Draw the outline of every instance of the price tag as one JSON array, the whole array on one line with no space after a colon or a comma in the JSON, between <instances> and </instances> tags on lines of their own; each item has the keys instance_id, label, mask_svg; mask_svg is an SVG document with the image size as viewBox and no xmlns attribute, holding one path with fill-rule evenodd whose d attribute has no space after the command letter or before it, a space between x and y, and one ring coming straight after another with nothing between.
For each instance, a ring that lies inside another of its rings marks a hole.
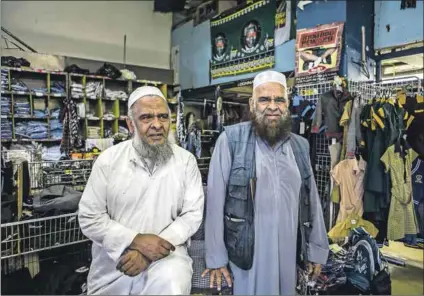
<instances>
[{"instance_id":1,"label":"price tag","mask_svg":"<svg viewBox=\"0 0 424 296\"><path fill-rule=\"evenodd\" d=\"M59 93L54 93L53 96L56 97L60 97L63 96Z\"/></svg>"},{"instance_id":2,"label":"price tag","mask_svg":"<svg viewBox=\"0 0 424 296\"><path fill-rule=\"evenodd\" d=\"M35 95L39 97L43 96L43 93L37 92L35 92Z\"/></svg>"},{"instance_id":3,"label":"price tag","mask_svg":"<svg viewBox=\"0 0 424 296\"><path fill-rule=\"evenodd\" d=\"M300 124L300 132L299 130L300 135L303 135L305 132L305 124L306 123L302 122Z\"/></svg>"},{"instance_id":4,"label":"price tag","mask_svg":"<svg viewBox=\"0 0 424 296\"><path fill-rule=\"evenodd\" d=\"M64 173L70 175L68 174L72 174L72 170L65 170Z\"/></svg>"}]
</instances>

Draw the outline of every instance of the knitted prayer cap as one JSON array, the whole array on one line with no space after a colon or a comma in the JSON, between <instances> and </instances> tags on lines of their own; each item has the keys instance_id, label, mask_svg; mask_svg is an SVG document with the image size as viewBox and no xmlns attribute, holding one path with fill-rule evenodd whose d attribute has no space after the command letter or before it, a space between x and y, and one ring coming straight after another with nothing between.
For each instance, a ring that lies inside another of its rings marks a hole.
<instances>
[{"instance_id":1,"label":"knitted prayer cap","mask_svg":"<svg viewBox=\"0 0 424 296\"><path fill-rule=\"evenodd\" d=\"M135 102L142 98L146 96L156 96L161 97L167 104L167 101L163 94L157 87L151 86L142 86L133 91L130 96L128 102L128 110L130 109Z\"/></svg>"},{"instance_id":2,"label":"knitted prayer cap","mask_svg":"<svg viewBox=\"0 0 424 296\"><path fill-rule=\"evenodd\" d=\"M286 89L287 89L287 84L285 75L275 71L270 70L259 73L255 77L253 83L253 90L259 86L265 83L273 82L277 83L281 85Z\"/></svg>"}]
</instances>

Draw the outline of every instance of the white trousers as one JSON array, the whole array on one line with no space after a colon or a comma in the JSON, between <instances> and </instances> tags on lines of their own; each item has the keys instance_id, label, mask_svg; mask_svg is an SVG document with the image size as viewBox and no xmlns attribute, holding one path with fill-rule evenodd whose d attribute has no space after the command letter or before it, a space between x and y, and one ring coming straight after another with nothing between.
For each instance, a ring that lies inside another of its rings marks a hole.
<instances>
[{"instance_id":1,"label":"white trousers","mask_svg":"<svg viewBox=\"0 0 424 296\"><path fill-rule=\"evenodd\" d=\"M129 277L124 274L105 287L93 293L99 295L190 295L191 287L191 283L193 271L192 266L192 259L188 256L186 252L179 252L177 251L172 253L167 257L155 262L145 271L135 277Z\"/></svg>"}]
</instances>

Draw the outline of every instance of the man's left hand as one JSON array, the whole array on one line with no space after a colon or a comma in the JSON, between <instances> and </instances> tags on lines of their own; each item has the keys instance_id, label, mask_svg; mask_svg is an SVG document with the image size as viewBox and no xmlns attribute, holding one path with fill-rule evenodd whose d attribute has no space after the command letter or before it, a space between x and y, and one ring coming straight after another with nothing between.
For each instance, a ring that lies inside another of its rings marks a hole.
<instances>
[{"instance_id":1,"label":"man's left hand","mask_svg":"<svg viewBox=\"0 0 424 296\"><path fill-rule=\"evenodd\" d=\"M138 251L136 250L128 250L119 260L119 262L116 268L120 271L122 272L126 275L132 277L136 276L147 269L150 265L150 261Z\"/></svg>"},{"instance_id":2,"label":"man's left hand","mask_svg":"<svg viewBox=\"0 0 424 296\"><path fill-rule=\"evenodd\" d=\"M322 266L321 264L317 264L310 262L308 264L308 273L311 277L312 275L312 280L314 280L319 276L321 272Z\"/></svg>"}]
</instances>

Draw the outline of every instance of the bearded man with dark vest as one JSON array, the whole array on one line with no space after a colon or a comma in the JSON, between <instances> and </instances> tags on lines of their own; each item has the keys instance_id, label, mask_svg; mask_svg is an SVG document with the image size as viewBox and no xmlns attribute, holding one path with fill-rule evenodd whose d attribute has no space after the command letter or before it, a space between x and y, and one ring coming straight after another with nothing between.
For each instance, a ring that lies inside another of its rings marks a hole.
<instances>
[{"instance_id":1,"label":"bearded man with dark vest","mask_svg":"<svg viewBox=\"0 0 424 296\"><path fill-rule=\"evenodd\" d=\"M296 277L296 264L304 262L313 277L319 275L322 265L327 261L329 246L320 201L309 158L309 145L306 139L291 133L291 116L289 110L286 79L283 74L273 71L265 71L256 76L253 83L253 94L250 100L251 121L227 127L218 140L211 160L208 181L205 228L206 266L203 276L210 272L211 287L215 285L220 289L223 276L232 287L234 295L295 295Z\"/></svg>"}]
</instances>

